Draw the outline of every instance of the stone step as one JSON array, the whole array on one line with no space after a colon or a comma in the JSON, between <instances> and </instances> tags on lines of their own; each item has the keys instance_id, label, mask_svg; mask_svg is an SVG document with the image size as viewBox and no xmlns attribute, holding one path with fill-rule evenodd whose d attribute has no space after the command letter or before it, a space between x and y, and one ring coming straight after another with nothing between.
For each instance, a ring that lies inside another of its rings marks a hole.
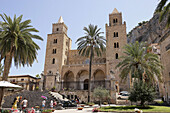
<instances>
[{"instance_id":1,"label":"stone step","mask_svg":"<svg viewBox=\"0 0 170 113\"><path fill-rule=\"evenodd\" d=\"M23 91L19 93L15 93L9 96L4 97L4 104L1 106L4 108L11 108L12 106L12 102L13 104L14 98L16 98L18 96L22 96L22 99L26 98L28 101L28 106L29 108L37 106L40 106L41 108L43 99L41 96L45 96L47 97L46 104L45 108L50 108L50 101L52 100L56 100L57 102L57 99L52 96L48 91L41 91L43 92L39 91ZM18 106L20 106L19 103Z\"/></svg>"}]
</instances>

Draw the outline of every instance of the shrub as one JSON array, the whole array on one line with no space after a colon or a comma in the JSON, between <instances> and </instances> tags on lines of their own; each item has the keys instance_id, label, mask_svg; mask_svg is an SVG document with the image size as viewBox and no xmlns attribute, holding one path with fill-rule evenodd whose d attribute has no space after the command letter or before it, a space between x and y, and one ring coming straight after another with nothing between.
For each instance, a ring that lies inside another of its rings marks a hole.
<instances>
[{"instance_id":1,"label":"shrub","mask_svg":"<svg viewBox=\"0 0 170 113\"><path fill-rule=\"evenodd\" d=\"M94 105L94 103L90 102L91 103L86 103L89 105Z\"/></svg>"},{"instance_id":2,"label":"shrub","mask_svg":"<svg viewBox=\"0 0 170 113\"><path fill-rule=\"evenodd\" d=\"M145 106L144 105L146 101L151 102L153 101L156 95L156 93L154 87L153 87L149 84L146 83L142 81L138 82L134 82L134 84L133 88L130 93L129 100L133 102L141 101L140 102L141 106Z\"/></svg>"},{"instance_id":3,"label":"shrub","mask_svg":"<svg viewBox=\"0 0 170 113\"><path fill-rule=\"evenodd\" d=\"M107 102L103 102L104 105L107 105L109 103Z\"/></svg>"},{"instance_id":4,"label":"shrub","mask_svg":"<svg viewBox=\"0 0 170 113\"><path fill-rule=\"evenodd\" d=\"M39 90L39 89L38 85L35 89L35 90Z\"/></svg>"},{"instance_id":5,"label":"shrub","mask_svg":"<svg viewBox=\"0 0 170 113\"><path fill-rule=\"evenodd\" d=\"M102 87L97 87L96 89L95 87L93 94L95 98L99 99L100 102L100 106L102 101L102 100L110 97L109 91Z\"/></svg>"},{"instance_id":6,"label":"shrub","mask_svg":"<svg viewBox=\"0 0 170 113\"><path fill-rule=\"evenodd\" d=\"M52 110L50 109L46 109L46 110L41 111L43 112L52 112Z\"/></svg>"},{"instance_id":7,"label":"shrub","mask_svg":"<svg viewBox=\"0 0 170 113\"><path fill-rule=\"evenodd\" d=\"M10 110L2 110L2 113L10 113Z\"/></svg>"}]
</instances>

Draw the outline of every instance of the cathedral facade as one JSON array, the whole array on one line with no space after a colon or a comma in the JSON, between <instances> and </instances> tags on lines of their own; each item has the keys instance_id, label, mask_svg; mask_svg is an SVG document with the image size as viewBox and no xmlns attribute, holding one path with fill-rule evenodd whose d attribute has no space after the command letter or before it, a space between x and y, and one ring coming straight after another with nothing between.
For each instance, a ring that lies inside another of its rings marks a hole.
<instances>
[{"instance_id":1,"label":"cathedral facade","mask_svg":"<svg viewBox=\"0 0 170 113\"><path fill-rule=\"evenodd\" d=\"M71 38L68 37L67 32L68 29L63 20L61 16L58 21L58 23L54 23L52 27L52 34L48 34L46 49L46 53L44 69L43 80L43 88L46 89L50 89L54 87L59 90L67 89L82 90L87 90L88 88L89 72L89 58L81 56L78 54L78 50L71 50L71 46L72 42ZM119 75L120 73L119 69L115 69L115 66L119 63L121 59L120 58L123 54L123 47L127 44L126 23L127 22L122 22L122 13L117 11L116 7L110 15L109 13L109 24L105 24L106 34L106 40L107 40L105 53L100 56L101 57L95 56L92 63L92 76L91 81L92 87L91 85L92 91L95 87L100 86L102 86L109 90L118 91L126 90L127 91L129 87L129 84L128 79L125 83L120 81Z\"/></svg>"}]
</instances>

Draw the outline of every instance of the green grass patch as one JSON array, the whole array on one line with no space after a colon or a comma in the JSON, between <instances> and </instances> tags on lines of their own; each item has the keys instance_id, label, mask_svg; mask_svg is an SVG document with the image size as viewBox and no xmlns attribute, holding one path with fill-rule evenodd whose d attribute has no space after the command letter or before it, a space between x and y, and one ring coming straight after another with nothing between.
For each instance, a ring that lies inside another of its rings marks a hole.
<instances>
[{"instance_id":1,"label":"green grass patch","mask_svg":"<svg viewBox=\"0 0 170 113\"><path fill-rule=\"evenodd\" d=\"M132 105L134 106L117 106L113 107L113 106L102 107L101 106L100 111L125 111L134 112L134 109L137 108L143 111L144 112L170 112L170 107L160 106L147 106L143 107L139 106Z\"/></svg>"}]
</instances>

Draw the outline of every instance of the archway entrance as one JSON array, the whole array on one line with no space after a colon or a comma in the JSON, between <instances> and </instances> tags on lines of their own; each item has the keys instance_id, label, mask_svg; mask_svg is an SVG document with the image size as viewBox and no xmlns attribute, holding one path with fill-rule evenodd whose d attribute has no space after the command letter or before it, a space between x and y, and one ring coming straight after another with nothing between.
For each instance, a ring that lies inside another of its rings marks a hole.
<instances>
[{"instance_id":1,"label":"archway entrance","mask_svg":"<svg viewBox=\"0 0 170 113\"><path fill-rule=\"evenodd\" d=\"M63 88L70 89L68 88L73 89L74 89L74 75L72 71L67 71L64 76Z\"/></svg>"},{"instance_id":2,"label":"archway entrance","mask_svg":"<svg viewBox=\"0 0 170 113\"><path fill-rule=\"evenodd\" d=\"M77 75L77 79L76 77L78 84L77 85L77 89L82 90L87 90L88 88L88 79L89 75L87 74L89 74L87 70L80 70Z\"/></svg>"},{"instance_id":3,"label":"archway entrance","mask_svg":"<svg viewBox=\"0 0 170 113\"><path fill-rule=\"evenodd\" d=\"M88 81L90 80L86 79L84 81L84 90L88 90Z\"/></svg>"},{"instance_id":4,"label":"archway entrance","mask_svg":"<svg viewBox=\"0 0 170 113\"><path fill-rule=\"evenodd\" d=\"M92 85L92 89L93 89L99 86L103 87L107 87L106 84L105 78L106 78L105 74L101 69L97 69L93 74L94 81L93 81Z\"/></svg>"}]
</instances>

